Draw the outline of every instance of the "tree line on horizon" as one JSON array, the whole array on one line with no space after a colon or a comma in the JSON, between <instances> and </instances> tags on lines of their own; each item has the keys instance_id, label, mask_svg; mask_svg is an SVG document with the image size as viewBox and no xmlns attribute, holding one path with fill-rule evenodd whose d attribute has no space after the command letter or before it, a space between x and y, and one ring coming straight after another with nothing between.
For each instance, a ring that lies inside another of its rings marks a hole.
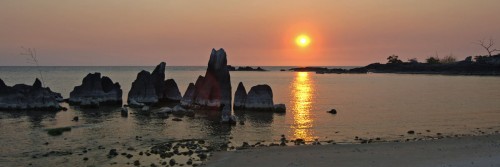
<instances>
[{"instance_id":1,"label":"tree line on horizon","mask_svg":"<svg viewBox=\"0 0 500 167\"><path fill-rule=\"evenodd\" d=\"M488 53L488 55L469 56L467 57L463 60L458 62L472 64L470 63L485 64L500 64L500 53L493 55L493 53L498 52L500 52L500 50L495 48L491 48L494 46L494 41L490 37L489 42L487 42L483 40L479 40L476 44L477 44L484 48ZM435 56L431 56L425 59L425 64L452 64L457 63L457 60L452 54L447 55L443 58L439 58L437 52ZM418 61L417 58L411 58L406 62L402 62L404 61L400 60L398 55L394 54L388 57L387 58L387 64L418 64L422 63Z\"/></svg>"}]
</instances>

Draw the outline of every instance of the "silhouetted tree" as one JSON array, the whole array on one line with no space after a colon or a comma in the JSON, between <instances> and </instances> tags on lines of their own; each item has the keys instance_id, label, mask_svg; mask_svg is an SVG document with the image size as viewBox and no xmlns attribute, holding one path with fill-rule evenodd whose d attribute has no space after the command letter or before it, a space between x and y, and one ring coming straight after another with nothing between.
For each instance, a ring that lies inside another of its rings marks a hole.
<instances>
[{"instance_id":1,"label":"silhouetted tree","mask_svg":"<svg viewBox=\"0 0 500 167\"><path fill-rule=\"evenodd\" d=\"M480 45L481 46L487 51L489 56L492 56L492 53L496 52L500 52L500 50L493 48L492 48L494 44L494 40L491 38L490 38L488 43L487 43L483 40L479 40L476 44Z\"/></svg>"},{"instance_id":2,"label":"silhouetted tree","mask_svg":"<svg viewBox=\"0 0 500 167\"><path fill-rule=\"evenodd\" d=\"M433 57L432 56L426 59L426 63L431 64L439 64L440 62L439 58Z\"/></svg>"},{"instance_id":3,"label":"silhouetted tree","mask_svg":"<svg viewBox=\"0 0 500 167\"><path fill-rule=\"evenodd\" d=\"M21 47L22 51L19 55L22 56L26 56L27 63L28 63L35 66L39 73L40 79L42 83L42 86L45 86L45 84L41 68L38 60L37 53L35 48L29 48Z\"/></svg>"},{"instance_id":4,"label":"silhouetted tree","mask_svg":"<svg viewBox=\"0 0 500 167\"><path fill-rule=\"evenodd\" d=\"M472 56L469 56L465 58L464 61L464 62L471 63L472 63Z\"/></svg>"},{"instance_id":5,"label":"silhouetted tree","mask_svg":"<svg viewBox=\"0 0 500 167\"><path fill-rule=\"evenodd\" d=\"M446 56L443 58L439 60L439 63L445 64L449 64L454 63L456 62L456 58L451 54L447 56Z\"/></svg>"},{"instance_id":6,"label":"silhouetted tree","mask_svg":"<svg viewBox=\"0 0 500 167\"><path fill-rule=\"evenodd\" d=\"M403 63L401 60L400 61L397 55L392 55L387 58L389 64L398 64Z\"/></svg>"},{"instance_id":7,"label":"silhouetted tree","mask_svg":"<svg viewBox=\"0 0 500 167\"><path fill-rule=\"evenodd\" d=\"M417 59L418 58L410 58L412 59L408 59L408 62L412 64L418 64L419 63Z\"/></svg>"}]
</instances>

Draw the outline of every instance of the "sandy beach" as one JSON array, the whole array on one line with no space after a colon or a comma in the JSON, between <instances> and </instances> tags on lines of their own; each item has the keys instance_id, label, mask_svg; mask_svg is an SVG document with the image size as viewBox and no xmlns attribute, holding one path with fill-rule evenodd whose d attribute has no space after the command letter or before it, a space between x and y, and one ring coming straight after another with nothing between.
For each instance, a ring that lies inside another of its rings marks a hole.
<instances>
[{"instance_id":1,"label":"sandy beach","mask_svg":"<svg viewBox=\"0 0 500 167\"><path fill-rule=\"evenodd\" d=\"M407 142L375 143L364 144L322 145L293 146L283 147L258 148L228 152L218 152L206 162L206 166L211 166L266 167L300 167L313 166L317 167L338 166L416 166L420 167L435 166L500 166L500 135L488 135L484 136L477 136L450 138L435 140Z\"/></svg>"}]
</instances>

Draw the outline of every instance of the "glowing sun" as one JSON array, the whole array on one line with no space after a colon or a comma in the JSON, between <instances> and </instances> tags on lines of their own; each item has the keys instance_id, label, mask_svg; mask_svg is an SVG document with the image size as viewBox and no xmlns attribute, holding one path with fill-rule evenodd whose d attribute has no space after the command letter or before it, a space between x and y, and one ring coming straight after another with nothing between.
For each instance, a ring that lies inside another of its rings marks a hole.
<instances>
[{"instance_id":1,"label":"glowing sun","mask_svg":"<svg viewBox=\"0 0 500 167\"><path fill-rule=\"evenodd\" d=\"M295 41L297 45L301 47L305 47L309 45L311 41L309 37L310 36L304 35L300 35L298 36L297 36Z\"/></svg>"}]
</instances>

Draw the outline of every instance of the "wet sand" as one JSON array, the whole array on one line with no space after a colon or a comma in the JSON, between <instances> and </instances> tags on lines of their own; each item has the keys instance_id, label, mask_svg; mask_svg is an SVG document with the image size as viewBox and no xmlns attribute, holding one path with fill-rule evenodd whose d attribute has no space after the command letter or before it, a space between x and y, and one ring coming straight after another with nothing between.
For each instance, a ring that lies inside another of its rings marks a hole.
<instances>
[{"instance_id":1,"label":"wet sand","mask_svg":"<svg viewBox=\"0 0 500 167\"><path fill-rule=\"evenodd\" d=\"M500 135L494 135L461 137L422 141L381 143L332 145L316 145L298 146L278 147L258 148L228 152L218 152L206 162L206 166L224 166L253 167L257 166L262 167L300 167L313 166L317 167L338 166L416 166L420 167L435 166L500 166Z\"/></svg>"}]
</instances>

